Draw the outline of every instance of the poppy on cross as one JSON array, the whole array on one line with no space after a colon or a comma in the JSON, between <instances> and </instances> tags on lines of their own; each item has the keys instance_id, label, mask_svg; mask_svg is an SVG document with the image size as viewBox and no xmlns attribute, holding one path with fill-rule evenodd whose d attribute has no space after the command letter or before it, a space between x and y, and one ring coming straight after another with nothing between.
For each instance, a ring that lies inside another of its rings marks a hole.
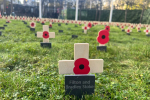
<instances>
[{"instance_id":1,"label":"poppy on cross","mask_svg":"<svg viewBox=\"0 0 150 100\"><path fill-rule=\"evenodd\" d=\"M60 60L59 63L59 74L81 74L96 73L102 73L103 71L103 61L104 63L103 59L89 59L89 44L87 43L75 43L74 46L74 60Z\"/></svg>"}]
</instances>

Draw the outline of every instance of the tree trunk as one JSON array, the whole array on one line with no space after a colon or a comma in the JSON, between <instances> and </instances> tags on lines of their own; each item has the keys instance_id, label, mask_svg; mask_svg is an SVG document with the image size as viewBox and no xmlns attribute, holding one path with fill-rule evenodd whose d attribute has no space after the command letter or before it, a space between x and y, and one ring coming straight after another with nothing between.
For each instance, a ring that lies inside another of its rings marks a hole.
<instances>
[{"instance_id":1,"label":"tree trunk","mask_svg":"<svg viewBox=\"0 0 150 100\"><path fill-rule=\"evenodd\" d=\"M96 6L96 12L95 21L97 21L97 11L98 13L97 8L97 4Z\"/></svg>"},{"instance_id":2,"label":"tree trunk","mask_svg":"<svg viewBox=\"0 0 150 100\"><path fill-rule=\"evenodd\" d=\"M79 18L81 21L81 5L80 8L79 12L80 12Z\"/></svg>"},{"instance_id":3,"label":"tree trunk","mask_svg":"<svg viewBox=\"0 0 150 100\"><path fill-rule=\"evenodd\" d=\"M99 15L99 20L100 22L101 11L102 7L102 3L100 6Z\"/></svg>"},{"instance_id":4,"label":"tree trunk","mask_svg":"<svg viewBox=\"0 0 150 100\"><path fill-rule=\"evenodd\" d=\"M13 11L13 0L11 0L11 14Z\"/></svg>"},{"instance_id":5,"label":"tree trunk","mask_svg":"<svg viewBox=\"0 0 150 100\"><path fill-rule=\"evenodd\" d=\"M6 0L3 0L4 8L3 12L6 12Z\"/></svg>"},{"instance_id":6,"label":"tree trunk","mask_svg":"<svg viewBox=\"0 0 150 100\"><path fill-rule=\"evenodd\" d=\"M125 14L125 23L126 21L127 13L127 9L126 7Z\"/></svg>"},{"instance_id":7,"label":"tree trunk","mask_svg":"<svg viewBox=\"0 0 150 100\"><path fill-rule=\"evenodd\" d=\"M142 23L143 16L144 12L144 7L143 7L140 19L140 23Z\"/></svg>"}]
</instances>

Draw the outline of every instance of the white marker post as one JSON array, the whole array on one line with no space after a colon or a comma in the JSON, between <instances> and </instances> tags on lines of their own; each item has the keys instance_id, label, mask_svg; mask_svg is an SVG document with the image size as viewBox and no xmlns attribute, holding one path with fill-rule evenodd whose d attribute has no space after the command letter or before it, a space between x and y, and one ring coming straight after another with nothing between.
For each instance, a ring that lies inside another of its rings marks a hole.
<instances>
[{"instance_id":1,"label":"white marker post","mask_svg":"<svg viewBox=\"0 0 150 100\"><path fill-rule=\"evenodd\" d=\"M77 22L78 18L78 4L79 0L76 0L76 14L75 19Z\"/></svg>"},{"instance_id":2,"label":"white marker post","mask_svg":"<svg viewBox=\"0 0 150 100\"><path fill-rule=\"evenodd\" d=\"M41 5L41 0L39 0L39 18L42 18L42 14Z\"/></svg>"},{"instance_id":3,"label":"white marker post","mask_svg":"<svg viewBox=\"0 0 150 100\"><path fill-rule=\"evenodd\" d=\"M111 24L112 20L113 8L113 0L112 1L112 3L110 13L109 21Z\"/></svg>"}]
</instances>

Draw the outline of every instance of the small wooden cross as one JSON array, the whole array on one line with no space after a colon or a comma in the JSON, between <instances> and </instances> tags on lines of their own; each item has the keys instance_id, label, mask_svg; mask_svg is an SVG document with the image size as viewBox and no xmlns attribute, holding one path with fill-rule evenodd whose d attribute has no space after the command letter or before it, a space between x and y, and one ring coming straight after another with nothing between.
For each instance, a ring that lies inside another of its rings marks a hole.
<instances>
[{"instance_id":1,"label":"small wooden cross","mask_svg":"<svg viewBox=\"0 0 150 100\"><path fill-rule=\"evenodd\" d=\"M30 26L31 28L35 28L36 27L36 23L34 22L30 22Z\"/></svg>"},{"instance_id":2,"label":"small wooden cross","mask_svg":"<svg viewBox=\"0 0 150 100\"><path fill-rule=\"evenodd\" d=\"M137 28L138 33L139 32L140 32L141 27L139 25Z\"/></svg>"},{"instance_id":3,"label":"small wooden cross","mask_svg":"<svg viewBox=\"0 0 150 100\"><path fill-rule=\"evenodd\" d=\"M145 33L148 34L150 31L149 29L144 30Z\"/></svg>"},{"instance_id":4,"label":"small wooden cross","mask_svg":"<svg viewBox=\"0 0 150 100\"><path fill-rule=\"evenodd\" d=\"M85 25L85 26L82 27L83 30L84 28L84 33L87 34L87 30L90 29L89 27Z\"/></svg>"},{"instance_id":5,"label":"small wooden cross","mask_svg":"<svg viewBox=\"0 0 150 100\"><path fill-rule=\"evenodd\" d=\"M129 33L133 31L132 30L131 31L129 27L128 29L126 29L127 34L131 34Z\"/></svg>"},{"instance_id":6,"label":"small wooden cross","mask_svg":"<svg viewBox=\"0 0 150 100\"><path fill-rule=\"evenodd\" d=\"M49 32L49 26L47 25L43 25L43 32L37 32L37 37L39 38L43 38L43 43L49 43L49 38L55 38L55 32Z\"/></svg>"},{"instance_id":7,"label":"small wooden cross","mask_svg":"<svg viewBox=\"0 0 150 100\"><path fill-rule=\"evenodd\" d=\"M122 25L121 28L122 32L124 30L125 26Z\"/></svg>"},{"instance_id":8,"label":"small wooden cross","mask_svg":"<svg viewBox=\"0 0 150 100\"><path fill-rule=\"evenodd\" d=\"M85 74L92 73L102 73L103 71L103 61L104 63L103 59L89 59L89 44L87 43L75 43L74 46L74 60L60 60L59 63L59 74L75 74L76 72L75 73L75 68L76 68L80 71L82 72L77 74L83 74L82 71L83 70L85 70L86 66L84 65L88 65L90 68L89 72ZM85 64L85 60L88 61L89 62ZM76 61L80 62L76 65ZM82 60L83 58L84 60Z\"/></svg>"}]
</instances>

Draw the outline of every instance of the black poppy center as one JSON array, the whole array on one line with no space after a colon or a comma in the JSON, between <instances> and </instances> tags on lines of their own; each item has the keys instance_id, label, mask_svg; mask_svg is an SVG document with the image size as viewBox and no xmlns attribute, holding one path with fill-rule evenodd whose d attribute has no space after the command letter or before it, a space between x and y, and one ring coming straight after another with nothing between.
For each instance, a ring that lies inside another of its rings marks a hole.
<instances>
[{"instance_id":1,"label":"black poppy center","mask_svg":"<svg viewBox=\"0 0 150 100\"><path fill-rule=\"evenodd\" d=\"M79 67L81 70L84 69L84 65L82 63Z\"/></svg>"},{"instance_id":2,"label":"black poppy center","mask_svg":"<svg viewBox=\"0 0 150 100\"><path fill-rule=\"evenodd\" d=\"M47 34L44 35L47 36Z\"/></svg>"},{"instance_id":3,"label":"black poppy center","mask_svg":"<svg viewBox=\"0 0 150 100\"><path fill-rule=\"evenodd\" d=\"M105 35L102 35L102 39L105 39Z\"/></svg>"},{"instance_id":4,"label":"black poppy center","mask_svg":"<svg viewBox=\"0 0 150 100\"><path fill-rule=\"evenodd\" d=\"M107 29L108 31L108 28Z\"/></svg>"}]
</instances>

